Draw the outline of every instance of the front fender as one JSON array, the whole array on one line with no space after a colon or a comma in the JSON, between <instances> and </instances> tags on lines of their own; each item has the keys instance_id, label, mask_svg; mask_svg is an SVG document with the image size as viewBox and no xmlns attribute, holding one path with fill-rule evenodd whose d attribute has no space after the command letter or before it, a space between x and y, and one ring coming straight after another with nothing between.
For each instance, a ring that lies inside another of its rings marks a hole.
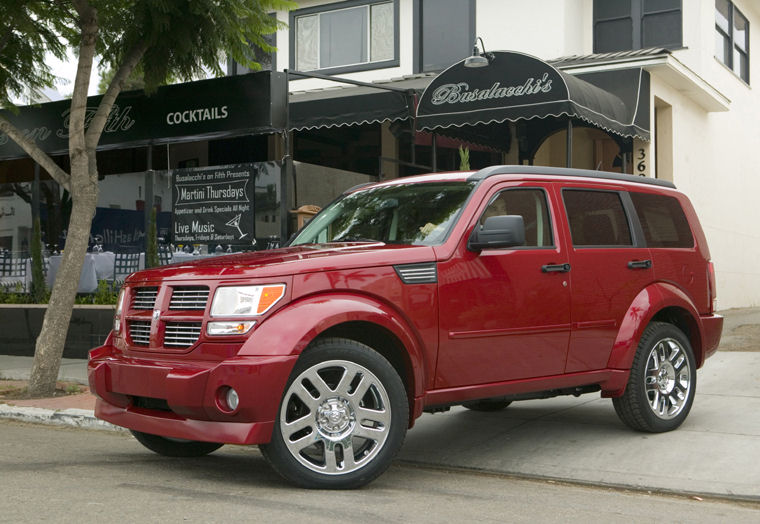
<instances>
[{"instance_id":1,"label":"front fender","mask_svg":"<svg viewBox=\"0 0 760 524\"><path fill-rule=\"evenodd\" d=\"M701 342L704 335L698 311L690 299L683 291L670 284L659 282L646 287L636 296L624 317L608 361L608 368L615 369L630 370L637 347L645 329L658 312L670 307L677 307L687 312L694 324L698 331L690 335L698 367L704 362L704 352Z\"/></svg>"},{"instance_id":2,"label":"front fender","mask_svg":"<svg viewBox=\"0 0 760 524\"><path fill-rule=\"evenodd\" d=\"M324 295L311 296L294 302L281 309L256 327L239 352L238 355L264 356L269 355L298 355L321 333L334 326L348 322L368 322L383 327L397 337L406 350L410 361L414 380L414 395L419 398L424 392L424 372L425 366L422 345L411 326L390 306L365 296L347 293L331 293Z\"/></svg>"}]
</instances>

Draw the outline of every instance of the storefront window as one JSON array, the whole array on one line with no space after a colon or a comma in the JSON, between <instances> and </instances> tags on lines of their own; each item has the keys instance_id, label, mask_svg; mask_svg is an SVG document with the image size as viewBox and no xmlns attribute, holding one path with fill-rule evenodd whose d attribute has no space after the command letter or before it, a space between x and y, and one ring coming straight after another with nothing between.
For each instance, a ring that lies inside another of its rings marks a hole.
<instances>
[{"instance_id":1,"label":"storefront window","mask_svg":"<svg viewBox=\"0 0 760 524\"><path fill-rule=\"evenodd\" d=\"M296 12L291 20L294 55L291 60L297 70L305 71L338 68L342 71L394 65L393 61L397 59L396 42L396 1L374 2L364 2L350 1L339 4L331 4L328 9L320 7L301 10Z\"/></svg>"},{"instance_id":2,"label":"storefront window","mask_svg":"<svg viewBox=\"0 0 760 524\"><path fill-rule=\"evenodd\" d=\"M593 18L594 24L594 53L600 53L635 50L656 47L677 48L682 46L682 9L681 0L594 0Z\"/></svg>"},{"instance_id":3,"label":"storefront window","mask_svg":"<svg viewBox=\"0 0 760 524\"><path fill-rule=\"evenodd\" d=\"M729 0L716 0L715 5L715 57L730 69L745 82L749 83L749 23L740 11Z\"/></svg>"}]
</instances>

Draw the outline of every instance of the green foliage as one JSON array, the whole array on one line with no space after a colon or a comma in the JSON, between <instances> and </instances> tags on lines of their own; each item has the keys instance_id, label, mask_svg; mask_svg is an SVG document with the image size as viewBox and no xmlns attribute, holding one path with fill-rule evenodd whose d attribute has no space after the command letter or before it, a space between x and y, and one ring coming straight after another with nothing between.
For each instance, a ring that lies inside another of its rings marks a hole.
<instances>
[{"instance_id":1,"label":"green foliage","mask_svg":"<svg viewBox=\"0 0 760 524\"><path fill-rule=\"evenodd\" d=\"M158 254L158 245L156 223L156 207L153 205L150 217L148 227L146 248L145 261L145 267L148 268L156 267L160 265Z\"/></svg>"},{"instance_id":2,"label":"green foliage","mask_svg":"<svg viewBox=\"0 0 760 524\"><path fill-rule=\"evenodd\" d=\"M43 268L43 260L41 248L41 228L39 218L35 218L33 226L33 232L31 246L31 255L32 279L30 292L33 303L40 303L47 302L49 295L47 290Z\"/></svg>"},{"instance_id":3,"label":"green foliage","mask_svg":"<svg viewBox=\"0 0 760 524\"><path fill-rule=\"evenodd\" d=\"M14 284L0 284L0 304L25 304L32 303L31 296L30 294L24 292L22 284L19 282Z\"/></svg>"},{"instance_id":4,"label":"green foliage","mask_svg":"<svg viewBox=\"0 0 760 524\"><path fill-rule=\"evenodd\" d=\"M463 148L460 144L459 148L460 164L460 171L470 171L469 154L469 148Z\"/></svg>"},{"instance_id":5,"label":"green foliage","mask_svg":"<svg viewBox=\"0 0 760 524\"><path fill-rule=\"evenodd\" d=\"M98 286L94 294L81 294L76 297L75 302L77 304L116 305L118 297L119 287L111 285L108 281L102 280L98 280Z\"/></svg>"},{"instance_id":6,"label":"green foliage","mask_svg":"<svg viewBox=\"0 0 760 524\"><path fill-rule=\"evenodd\" d=\"M75 34L71 24L73 9L69 2L52 2L48 0L3 0L0 4L0 108L14 108L12 98L37 99L42 88L51 86L55 78L45 60L48 53L62 60L66 55L66 40L74 38Z\"/></svg>"}]
</instances>

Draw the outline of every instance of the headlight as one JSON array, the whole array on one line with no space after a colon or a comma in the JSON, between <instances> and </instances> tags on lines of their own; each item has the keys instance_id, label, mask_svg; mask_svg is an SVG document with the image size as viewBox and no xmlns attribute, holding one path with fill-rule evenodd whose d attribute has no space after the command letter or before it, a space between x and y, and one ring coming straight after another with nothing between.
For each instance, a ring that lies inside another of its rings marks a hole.
<instances>
[{"instance_id":1,"label":"headlight","mask_svg":"<svg viewBox=\"0 0 760 524\"><path fill-rule=\"evenodd\" d=\"M125 290L123 287L120 291L117 302L113 325L113 330L118 334L120 330L122 310L125 297Z\"/></svg>"},{"instance_id":2,"label":"headlight","mask_svg":"<svg viewBox=\"0 0 760 524\"><path fill-rule=\"evenodd\" d=\"M284 296L285 290L285 284L278 284L274 285L248 286L224 286L216 289L211 309L211 317L219 317L257 316L266 312Z\"/></svg>"}]
</instances>

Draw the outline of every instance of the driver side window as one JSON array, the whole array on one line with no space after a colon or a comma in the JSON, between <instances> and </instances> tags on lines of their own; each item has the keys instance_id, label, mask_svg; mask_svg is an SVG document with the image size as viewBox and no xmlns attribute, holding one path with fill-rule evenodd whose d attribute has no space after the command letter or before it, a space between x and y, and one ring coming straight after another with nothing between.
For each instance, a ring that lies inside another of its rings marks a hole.
<instances>
[{"instance_id":1,"label":"driver side window","mask_svg":"<svg viewBox=\"0 0 760 524\"><path fill-rule=\"evenodd\" d=\"M552 229L547 205L546 194L542 189L534 188L526 189L520 188L518 189L508 189L500 192L491 201L481 217L479 223L481 227L488 217L503 215L519 215L523 217L526 231L524 247L553 247Z\"/></svg>"}]
</instances>

